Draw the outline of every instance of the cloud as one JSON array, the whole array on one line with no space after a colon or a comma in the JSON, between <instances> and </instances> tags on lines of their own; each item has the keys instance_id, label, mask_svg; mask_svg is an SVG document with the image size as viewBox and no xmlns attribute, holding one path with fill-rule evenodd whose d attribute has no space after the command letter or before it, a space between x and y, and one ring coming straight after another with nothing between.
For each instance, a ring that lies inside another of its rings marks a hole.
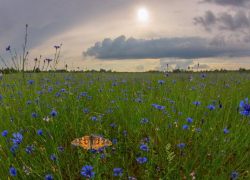
<instances>
[{"instance_id":1,"label":"cloud","mask_svg":"<svg viewBox=\"0 0 250 180\"><path fill-rule=\"evenodd\" d=\"M203 26L206 31L211 32L211 28L210 27L214 25L215 25L216 21L216 18L212 11L206 11L204 17L201 17L201 16L193 18L194 19L194 23L195 25L200 24Z\"/></svg>"},{"instance_id":2,"label":"cloud","mask_svg":"<svg viewBox=\"0 0 250 180\"><path fill-rule=\"evenodd\" d=\"M206 64L199 64L199 70L200 69L205 69L210 68L210 66ZM198 64L196 64L192 67L195 69L197 69L198 68Z\"/></svg>"},{"instance_id":3,"label":"cloud","mask_svg":"<svg viewBox=\"0 0 250 180\"><path fill-rule=\"evenodd\" d=\"M219 13L216 17L211 11L207 11L203 17L199 16L193 18L195 26L196 25L201 25L207 31L211 32L213 28L222 31L227 31L233 33L228 37L231 38L236 38L236 41L249 43L250 31L250 12L247 17L247 13L243 11L237 11L234 15L230 14L227 12L223 12ZM216 45L220 44L221 45L225 45L225 37L221 36L217 36L214 38L220 38L218 39L213 39L213 41L211 45Z\"/></svg>"},{"instance_id":4,"label":"cloud","mask_svg":"<svg viewBox=\"0 0 250 180\"><path fill-rule=\"evenodd\" d=\"M210 45L213 46L225 46L226 45L225 42L225 36L221 35L217 35L210 41Z\"/></svg>"},{"instance_id":5,"label":"cloud","mask_svg":"<svg viewBox=\"0 0 250 180\"><path fill-rule=\"evenodd\" d=\"M211 3L223 6L227 6L227 5L239 7L245 7L245 6L250 4L250 0L203 0L202 3Z\"/></svg>"},{"instance_id":6,"label":"cloud","mask_svg":"<svg viewBox=\"0 0 250 180\"><path fill-rule=\"evenodd\" d=\"M123 35L113 40L109 38L105 38L101 43L99 42L95 43L95 45L87 49L87 51L83 52L83 56L86 57L91 56L103 60L114 60L137 59L153 59L166 58L189 59L193 59L209 57L220 57L224 56L231 57L236 55L241 57L245 56L249 56L249 47L242 46L232 43L228 44L224 46L217 46L220 45L224 45L225 43L223 36L218 40L210 40L205 38L197 37L176 37L170 38L148 39L150 40L130 38L126 40L126 37Z\"/></svg>"}]
</instances>

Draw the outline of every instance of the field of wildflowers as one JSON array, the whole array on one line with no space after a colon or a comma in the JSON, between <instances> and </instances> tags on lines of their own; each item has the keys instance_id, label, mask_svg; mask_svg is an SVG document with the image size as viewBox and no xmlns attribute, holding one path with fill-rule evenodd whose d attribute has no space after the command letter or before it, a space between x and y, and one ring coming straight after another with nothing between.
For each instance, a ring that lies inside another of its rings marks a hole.
<instances>
[{"instance_id":1,"label":"field of wildflowers","mask_svg":"<svg viewBox=\"0 0 250 180\"><path fill-rule=\"evenodd\" d=\"M242 73L181 73L177 74L165 73L72 73L18 73L5 75L0 78L0 112L1 130L0 145L0 179L23 179L27 180L42 179L134 179L141 180L171 179L214 179L218 180L233 179L250 179L249 170L250 166L249 155L249 149L250 137L249 132L250 124L249 117L250 107L249 98L250 75ZM111 140L113 145L95 150L85 150L80 147L76 147L70 144L76 138L93 134Z\"/></svg>"}]
</instances>

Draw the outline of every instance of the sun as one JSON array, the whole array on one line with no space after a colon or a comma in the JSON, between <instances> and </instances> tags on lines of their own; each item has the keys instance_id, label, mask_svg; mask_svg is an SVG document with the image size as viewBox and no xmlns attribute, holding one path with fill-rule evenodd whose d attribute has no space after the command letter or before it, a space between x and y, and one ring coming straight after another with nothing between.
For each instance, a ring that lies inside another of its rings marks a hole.
<instances>
[{"instance_id":1,"label":"sun","mask_svg":"<svg viewBox=\"0 0 250 180\"><path fill-rule=\"evenodd\" d=\"M138 17L140 21L146 21L148 18L148 12L144 9L139 9L138 12Z\"/></svg>"}]
</instances>

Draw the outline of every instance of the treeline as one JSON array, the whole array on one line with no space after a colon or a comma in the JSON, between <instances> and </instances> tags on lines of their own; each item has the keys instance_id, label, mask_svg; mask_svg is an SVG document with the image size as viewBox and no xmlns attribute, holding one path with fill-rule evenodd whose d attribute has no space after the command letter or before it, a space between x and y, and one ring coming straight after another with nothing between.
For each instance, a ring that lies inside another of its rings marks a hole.
<instances>
[{"instance_id":1,"label":"treeline","mask_svg":"<svg viewBox=\"0 0 250 180\"><path fill-rule=\"evenodd\" d=\"M33 70L27 70L23 72L28 73L38 73L42 72L57 73L69 72L76 73L83 73L81 72L89 73L93 73L114 72L114 73L118 71L116 71L101 69L99 71L97 70L91 69L93 70L84 70L86 71L80 70L71 70L69 71L65 69L51 70L46 71L42 71L38 68L37 68ZM205 73L209 73L224 72L222 73L231 72L250 72L250 69L240 68L238 69L240 70L227 70L222 68L219 70L220 69L208 70L199 70L199 71L179 69L174 69L171 71L165 71L163 72L176 73L189 73L193 72L194 73L198 72ZM22 72L12 68L4 68L6 69L1 69L0 72L2 72L2 74L9 74ZM164 71L154 70L148 70L150 71L138 72L141 73L160 73Z\"/></svg>"}]
</instances>

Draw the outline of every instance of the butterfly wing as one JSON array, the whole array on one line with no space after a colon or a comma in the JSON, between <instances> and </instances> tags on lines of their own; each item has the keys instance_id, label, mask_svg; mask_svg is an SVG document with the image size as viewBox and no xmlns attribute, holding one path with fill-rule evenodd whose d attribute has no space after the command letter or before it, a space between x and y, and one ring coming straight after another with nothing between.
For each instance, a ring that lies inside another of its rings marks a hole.
<instances>
[{"instance_id":1,"label":"butterfly wing","mask_svg":"<svg viewBox=\"0 0 250 180\"><path fill-rule=\"evenodd\" d=\"M113 145L111 144L113 143L108 140L107 139L95 136L93 136L93 138L92 149L96 149L96 150L105 146L108 146Z\"/></svg>"},{"instance_id":2,"label":"butterfly wing","mask_svg":"<svg viewBox=\"0 0 250 180\"><path fill-rule=\"evenodd\" d=\"M91 149L91 145L90 136L83 136L85 137L77 138L73 141L70 143L74 145L83 147L83 148L88 150Z\"/></svg>"}]
</instances>

